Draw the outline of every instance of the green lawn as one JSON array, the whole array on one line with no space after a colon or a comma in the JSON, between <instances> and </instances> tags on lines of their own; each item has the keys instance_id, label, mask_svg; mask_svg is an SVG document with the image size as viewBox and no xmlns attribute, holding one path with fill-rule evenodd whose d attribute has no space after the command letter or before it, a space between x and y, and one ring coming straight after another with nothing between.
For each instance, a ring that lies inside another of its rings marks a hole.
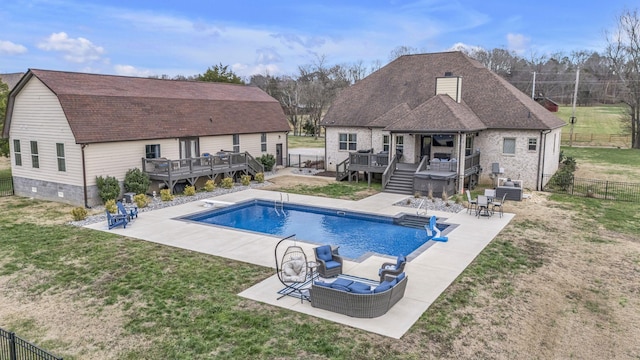
<instances>
[{"instance_id":1,"label":"green lawn","mask_svg":"<svg viewBox=\"0 0 640 360\"><path fill-rule=\"evenodd\" d=\"M288 135L288 144L290 149L297 148L324 148L325 144L325 138L323 137L316 138L311 136L298 136Z\"/></svg>"},{"instance_id":2,"label":"green lawn","mask_svg":"<svg viewBox=\"0 0 640 360\"><path fill-rule=\"evenodd\" d=\"M623 129L621 125L621 121L626 110L624 106L618 105L601 105L603 106L580 107L576 107L576 115L577 121L574 125L574 133L581 134L620 134L624 133ZM555 114L569 124L572 113L572 106L560 106L559 111ZM569 132L569 125L563 129L563 132Z\"/></svg>"},{"instance_id":3,"label":"green lawn","mask_svg":"<svg viewBox=\"0 0 640 360\"><path fill-rule=\"evenodd\" d=\"M627 149L605 148L579 147L574 147L562 146L561 149L564 155L575 158L579 163L584 162L595 164L618 165L625 165L636 166L640 164L640 149Z\"/></svg>"}]
</instances>

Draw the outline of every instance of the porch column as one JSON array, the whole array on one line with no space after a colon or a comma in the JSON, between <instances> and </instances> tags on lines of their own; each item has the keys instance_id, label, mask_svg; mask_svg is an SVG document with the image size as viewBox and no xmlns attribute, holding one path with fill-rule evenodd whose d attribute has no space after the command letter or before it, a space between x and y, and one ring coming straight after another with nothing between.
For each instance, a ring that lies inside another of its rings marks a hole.
<instances>
[{"instance_id":1,"label":"porch column","mask_svg":"<svg viewBox=\"0 0 640 360\"><path fill-rule=\"evenodd\" d=\"M457 193L461 195L464 191L465 169L465 160L466 156L465 152L466 142L466 133L458 133L458 167L457 174L458 186Z\"/></svg>"}]
</instances>

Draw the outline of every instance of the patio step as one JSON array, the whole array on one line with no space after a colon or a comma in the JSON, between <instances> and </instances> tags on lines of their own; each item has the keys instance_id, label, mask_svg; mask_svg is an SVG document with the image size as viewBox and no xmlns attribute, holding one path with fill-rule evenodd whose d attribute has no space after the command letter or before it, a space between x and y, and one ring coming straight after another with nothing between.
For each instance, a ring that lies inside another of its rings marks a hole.
<instances>
[{"instance_id":1,"label":"patio step","mask_svg":"<svg viewBox=\"0 0 640 360\"><path fill-rule=\"evenodd\" d=\"M384 192L403 194L413 194L413 181L414 171L408 170L396 170L389 180L389 182L385 188Z\"/></svg>"}]
</instances>

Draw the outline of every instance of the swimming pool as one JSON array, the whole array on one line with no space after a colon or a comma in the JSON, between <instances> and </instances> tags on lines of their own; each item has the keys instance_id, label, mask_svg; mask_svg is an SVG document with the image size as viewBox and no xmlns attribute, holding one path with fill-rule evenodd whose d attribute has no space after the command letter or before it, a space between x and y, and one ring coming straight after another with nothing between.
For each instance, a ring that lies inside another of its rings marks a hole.
<instances>
[{"instance_id":1,"label":"swimming pool","mask_svg":"<svg viewBox=\"0 0 640 360\"><path fill-rule=\"evenodd\" d=\"M428 242L424 228L398 225L404 217L389 217L335 209L321 208L289 203L275 206L273 201L252 200L226 207L183 217L181 219L190 221L279 236L288 236L296 233L296 239L313 243L340 246L340 255L352 259L358 259L370 252L392 256L403 255L407 256L419 249L423 251ZM449 224L438 224L438 228L445 232Z\"/></svg>"}]
</instances>

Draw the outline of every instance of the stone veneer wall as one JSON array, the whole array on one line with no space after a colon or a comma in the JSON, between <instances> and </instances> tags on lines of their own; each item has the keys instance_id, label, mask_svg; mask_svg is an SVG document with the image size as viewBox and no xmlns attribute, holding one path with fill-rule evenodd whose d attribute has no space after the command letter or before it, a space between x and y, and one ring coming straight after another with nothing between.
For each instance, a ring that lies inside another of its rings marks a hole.
<instances>
[{"instance_id":1,"label":"stone veneer wall","mask_svg":"<svg viewBox=\"0 0 640 360\"><path fill-rule=\"evenodd\" d=\"M40 180L17 177L13 176L14 193L16 196L29 197L42 200L61 202L73 205L84 207L84 192L83 187ZM102 204L102 200L99 198L97 186L87 186L88 204L90 207Z\"/></svg>"},{"instance_id":2,"label":"stone veneer wall","mask_svg":"<svg viewBox=\"0 0 640 360\"><path fill-rule=\"evenodd\" d=\"M534 189L536 185L536 178L538 171L539 152L541 148L540 132L533 130L528 131L518 130L487 130L480 133L474 142L474 147L481 150L481 166L483 170L480 176L479 182L484 185L491 186L496 184L490 176L492 172L492 163L499 163L499 167L504 168L504 173L498 176L501 177L523 180L523 187ZM516 150L514 155L503 154L503 138L516 138ZM536 138L538 143L536 151L532 151L528 150L528 138Z\"/></svg>"}]
</instances>

